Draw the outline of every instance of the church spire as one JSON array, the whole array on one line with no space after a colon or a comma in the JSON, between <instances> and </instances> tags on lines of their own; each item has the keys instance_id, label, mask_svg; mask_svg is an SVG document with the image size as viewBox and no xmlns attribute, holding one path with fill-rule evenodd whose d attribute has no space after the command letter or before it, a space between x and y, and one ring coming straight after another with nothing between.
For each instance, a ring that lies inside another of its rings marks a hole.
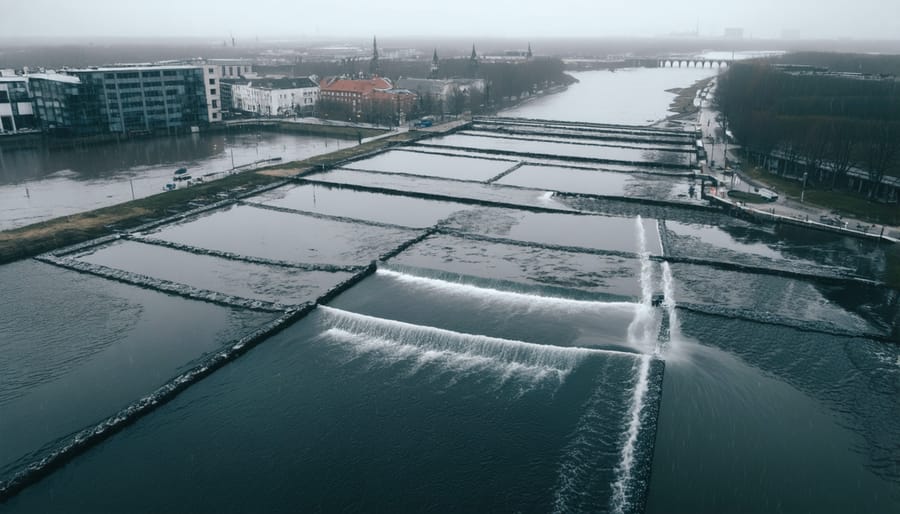
<instances>
[{"instance_id":1,"label":"church spire","mask_svg":"<svg viewBox=\"0 0 900 514\"><path fill-rule=\"evenodd\" d=\"M531 45L531 44L529 41L526 57L527 59L531 59L533 56Z\"/></svg>"},{"instance_id":2,"label":"church spire","mask_svg":"<svg viewBox=\"0 0 900 514\"><path fill-rule=\"evenodd\" d=\"M430 71L431 78L438 78L439 70L439 60L436 48L435 47L433 54L432 63Z\"/></svg>"},{"instance_id":3,"label":"church spire","mask_svg":"<svg viewBox=\"0 0 900 514\"><path fill-rule=\"evenodd\" d=\"M469 77L473 78L477 77L478 73L478 66L479 68L478 58L475 47L474 43L473 43L471 56L468 65Z\"/></svg>"},{"instance_id":4,"label":"church spire","mask_svg":"<svg viewBox=\"0 0 900 514\"><path fill-rule=\"evenodd\" d=\"M379 71L379 57L377 43L377 38L373 35L373 52L372 57L370 63L370 74L373 76L377 75Z\"/></svg>"}]
</instances>

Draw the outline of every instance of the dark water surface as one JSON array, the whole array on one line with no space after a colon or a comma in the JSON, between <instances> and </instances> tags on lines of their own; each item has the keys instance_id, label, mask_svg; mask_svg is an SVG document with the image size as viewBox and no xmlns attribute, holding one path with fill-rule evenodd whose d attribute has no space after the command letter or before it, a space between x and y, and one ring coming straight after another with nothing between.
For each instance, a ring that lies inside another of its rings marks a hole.
<instances>
[{"instance_id":1,"label":"dark water surface","mask_svg":"<svg viewBox=\"0 0 900 514\"><path fill-rule=\"evenodd\" d=\"M4 293L0 299L0 352L4 357L0 362L0 477L6 478L51 450L73 432L92 426L167 382L202 357L270 320L272 315L231 309L183 299L111 282L32 261L25 261L0 267L0 280Z\"/></svg>"},{"instance_id":2,"label":"dark water surface","mask_svg":"<svg viewBox=\"0 0 900 514\"><path fill-rule=\"evenodd\" d=\"M649 177L636 166L633 174L522 163L501 148L529 140L456 134L451 142L501 142L491 159L396 150L341 168L322 173L223 208L73 253L66 258L146 277L140 288L29 260L1 267L0 370L0 481L13 475L81 430L114 414L203 359L235 350L228 344L286 312L252 312L163 294L159 280L282 307L318 301L314 310L91 448L1 505L10 512L421 512L896 512L900 504L900 348L888 338L900 318L898 292L861 279L878 279L886 268L885 250L846 238L749 224L685 202L686 177ZM576 196L552 191L613 195L626 200ZM602 146L534 141L594 151ZM353 277L352 286L335 296L328 292ZM525 131L548 126L521 120ZM561 141L573 127L557 123Z\"/></svg>"},{"instance_id":3,"label":"dark water surface","mask_svg":"<svg viewBox=\"0 0 900 514\"><path fill-rule=\"evenodd\" d=\"M0 230L6 230L57 217L95 209L161 193L177 168L185 167L194 178L211 173L223 172L261 160L280 157L285 161L297 160L355 145L355 141L261 131L234 130L226 133L208 133L135 140L119 143L60 149L18 149L0 148Z\"/></svg>"}]
</instances>

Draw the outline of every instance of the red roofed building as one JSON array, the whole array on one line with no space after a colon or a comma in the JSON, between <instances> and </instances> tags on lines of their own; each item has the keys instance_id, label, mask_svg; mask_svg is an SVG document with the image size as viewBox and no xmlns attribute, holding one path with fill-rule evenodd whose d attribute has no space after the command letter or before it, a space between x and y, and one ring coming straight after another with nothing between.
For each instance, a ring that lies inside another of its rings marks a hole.
<instances>
[{"instance_id":1,"label":"red roofed building","mask_svg":"<svg viewBox=\"0 0 900 514\"><path fill-rule=\"evenodd\" d=\"M379 123L398 123L404 114L408 114L414 107L416 102L416 94L408 90L394 88L390 80L380 77L365 79L330 78L321 81L319 99L321 115L328 118Z\"/></svg>"},{"instance_id":2,"label":"red roofed building","mask_svg":"<svg viewBox=\"0 0 900 514\"><path fill-rule=\"evenodd\" d=\"M362 103L372 99L376 91L386 91L393 87L389 80L379 77L369 79L349 79L335 78L325 79L320 82L320 100L338 102L351 106L353 111L358 112L362 109Z\"/></svg>"}]
</instances>

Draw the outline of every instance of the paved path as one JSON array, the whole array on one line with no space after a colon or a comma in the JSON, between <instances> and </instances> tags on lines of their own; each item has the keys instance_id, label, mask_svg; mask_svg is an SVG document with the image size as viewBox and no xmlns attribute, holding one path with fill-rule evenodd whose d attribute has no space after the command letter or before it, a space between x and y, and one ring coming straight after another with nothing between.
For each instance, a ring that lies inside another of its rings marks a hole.
<instances>
[{"instance_id":1,"label":"paved path","mask_svg":"<svg viewBox=\"0 0 900 514\"><path fill-rule=\"evenodd\" d=\"M712 100L715 86L713 85L708 96L701 98L701 107L698 124L703 136L709 159L710 165L703 168L704 173L719 180L721 186L716 189L716 197L756 212L770 213L774 216L780 216L819 224L823 219L828 220L825 224L831 226L844 225L853 236L859 232L870 234L883 234L895 239L900 239L900 227L876 225L854 218L841 217L829 209L800 202L796 199L780 194L775 202L766 204L747 204L729 199L728 190L751 192L765 185L742 174L738 165L734 170L735 174L726 174L723 168L727 162L730 169L730 163L739 162L736 153L741 147L727 143L724 126L716 119L719 114L712 105Z\"/></svg>"}]
</instances>

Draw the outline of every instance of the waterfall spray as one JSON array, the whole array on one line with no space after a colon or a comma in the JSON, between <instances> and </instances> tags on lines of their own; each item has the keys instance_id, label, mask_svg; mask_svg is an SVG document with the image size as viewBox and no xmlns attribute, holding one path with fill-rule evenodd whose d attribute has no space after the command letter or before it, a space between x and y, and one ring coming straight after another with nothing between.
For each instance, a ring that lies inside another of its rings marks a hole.
<instances>
[{"instance_id":1,"label":"waterfall spray","mask_svg":"<svg viewBox=\"0 0 900 514\"><path fill-rule=\"evenodd\" d=\"M641 301L635 312L635 317L628 328L628 340L629 344L646 346L650 345L654 338L653 330L654 326L654 318L652 306L652 290L653 269L650 254L647 250L646 236L641 216L637 216L636 222L637 247L640 260L640 273L639 280L641 291Z\"/></svg>"},{"instance_id":2,"label":"waterfall spray","mask_svg":"<svg viewBox=\"0 0 900 514\"><path fill-rule=\"evenodd\" d=\"M677 316L676 306L674 292L674 283L670 267L668 262L662 263L662 281L664 298L663 305L668 315L668 343L680 340L680 329Z\"/></svg>"}]
</instances>

